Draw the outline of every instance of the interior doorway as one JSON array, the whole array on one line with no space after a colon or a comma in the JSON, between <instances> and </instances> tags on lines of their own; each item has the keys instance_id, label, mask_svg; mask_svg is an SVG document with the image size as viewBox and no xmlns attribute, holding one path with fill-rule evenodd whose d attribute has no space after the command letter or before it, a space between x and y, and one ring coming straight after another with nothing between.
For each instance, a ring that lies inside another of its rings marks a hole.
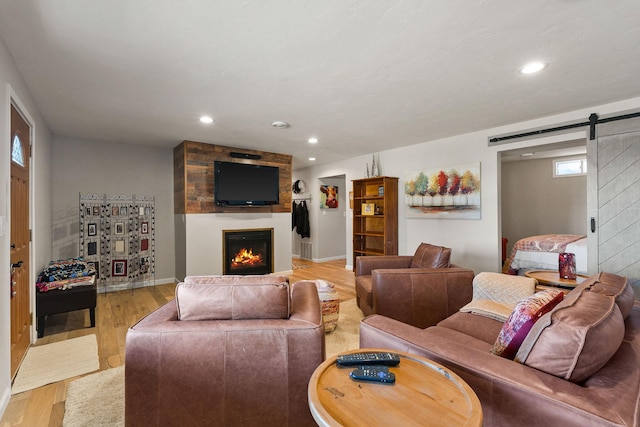
<instances>
[{"instance_id":1,"label":"interior doorway","mask_svg":"<svg viewBox=\"0 0 640 427\"><path fill-rule=\"evenodd\" d=\"M351 190L351 186L347 187L346 178L345 174L318 178L319 185L318 194L320 194L318 206L317 235L317 240L318 258L323 261L329 261L339 259L346 258L347 248L346 224L347 218L348 194Z\"/></svg>"},{"instance_id":2,"label":"interior doorway","mask_svg":"<svg viewBox=\"0 0 640 427\"><path fill-rule=\"evenodd\" d=\"M11 139L9 144L11 151L11 176L10 180L11 204L10 244L11 280L10 318L11 324L11 377L15 376L31 342L31 294L30 279L31 251L30 244L31 240L30 225L30 168L31 128L15 106L11 104Z\"/></svg>"},{"instance_id":3,"label":"interior doorway","mask_svg":"<svg viewBox=\"0 0 640 427\"><path fill-rule=\"evenodd\" d=\"M504 250L507 259L516 241L525 237L544 234L587 234L587 176L570 178L553 178L553 163L555 159L586 156L586 139L573 139L565 141L542 145L533 145L528 147L502 151L500 161L501 234L500 239L507 239Z\"/></svg>"}]
</instances>

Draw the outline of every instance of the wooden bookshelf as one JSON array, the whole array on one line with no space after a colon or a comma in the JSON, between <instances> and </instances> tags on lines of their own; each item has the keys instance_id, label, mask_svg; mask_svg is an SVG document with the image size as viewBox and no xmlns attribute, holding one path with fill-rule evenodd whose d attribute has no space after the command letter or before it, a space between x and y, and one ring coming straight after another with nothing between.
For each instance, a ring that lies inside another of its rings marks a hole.
<instances>
[{"instance_id":1,"label":"wooden bookshelf","mask_svg":"<svg viewBox=\"0 0 640 427\"><path fill-rule=\"evenodd\" d=\"M357 256L398 255L398 178L382 176L377 177L353 180L353 265Z\"/></svg>"}]
</instances>

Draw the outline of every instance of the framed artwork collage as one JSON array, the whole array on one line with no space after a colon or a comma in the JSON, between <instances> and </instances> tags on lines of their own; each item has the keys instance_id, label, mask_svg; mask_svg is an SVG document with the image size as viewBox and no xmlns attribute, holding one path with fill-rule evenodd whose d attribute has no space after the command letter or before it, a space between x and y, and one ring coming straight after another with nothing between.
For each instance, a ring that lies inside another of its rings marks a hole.
<instances>
[{"instance_id":1,"label":"framed artwork collage","mask_svg":"<svg viewBox=\"0 0 640 427\"><path fill-rule=\"evenodd\" d=\"M94 263L98 274L97 279L99 285L104 291L138 287L152 281L155 285L155 196L91 194L80 194L79 200L80 208L80 217L79 226L80 230L79 254L88 262Z\"/></svg>"}]
</instances>

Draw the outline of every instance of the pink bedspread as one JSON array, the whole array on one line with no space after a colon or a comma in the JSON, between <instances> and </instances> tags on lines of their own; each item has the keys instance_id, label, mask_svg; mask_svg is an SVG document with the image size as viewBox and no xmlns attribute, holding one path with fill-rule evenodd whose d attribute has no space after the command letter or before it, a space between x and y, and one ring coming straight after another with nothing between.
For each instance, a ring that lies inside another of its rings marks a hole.
<instances>
[{"instance_id":1,"label":"pink bedspread","mask_svg":"<svg viewBox=\"0 0 640 427\"><path fill-rule=\"evenodd\" d=\"M544 252L561 253L565 251L567 245L585 237L585 235L563 234L546 234L542 235L532 236L518 240L514 245L510 255L505 262L503 269L503 273L513 274L517 274L517 271L511 268L511 264L518 250L522 251L537 252Z\"/></svg>"}]
</instances>

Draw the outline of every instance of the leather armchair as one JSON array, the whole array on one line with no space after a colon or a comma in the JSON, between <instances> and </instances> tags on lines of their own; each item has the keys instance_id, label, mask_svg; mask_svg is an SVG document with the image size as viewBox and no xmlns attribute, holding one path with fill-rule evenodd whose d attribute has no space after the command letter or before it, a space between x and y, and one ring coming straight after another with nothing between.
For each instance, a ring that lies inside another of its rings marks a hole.
<instances>
[{"instance_id":1,"label":"leather armchair","mask_svg":"<svg viewBox=\"0 0 640 427\"><path fill-rule=\"evenodd\" d=\"M264 281L252 289L229 292L227 298L215 293L215 286L225 292L218 278L214 285L198 283L182 284L189 293L184 296L176 289L177 298L151 313L130 328L126 338L125 382L125 421L127 426L187 425L192 426L216 425L309 426L315 425L307 403L307 386L314 369L323 362L325 355L324 330L318 293L314 283L304 282L294 285L290 294L290 306L272 302L266 294ZM206 313L213 306L221 317L227 309L233 318L215 320ZM286 288L285 295L289 296L288 283L278 283ZM288 317L279 319L283 306ZM260 317L247 314L258 312L266 313ZM228 285L238 286L236 279Z\"/></svg>"},{"instance_id":2,"label":"leather armchair","mask_svg":"<svg viewBox=\"0 0 640 427\"><path fill-rule=\"evenodd\" d=\"M380 314L419 328L424 328L434 325L448 317L472 300L474 271L448 263L449 257L442 258L443 250L451 249L422 244L414 256L362 256L356 258L356 301L365 316ZM430 264L436 267L419 267ZM416 262L417 255L420 261Z\"/></svg>"}]
</instances>

